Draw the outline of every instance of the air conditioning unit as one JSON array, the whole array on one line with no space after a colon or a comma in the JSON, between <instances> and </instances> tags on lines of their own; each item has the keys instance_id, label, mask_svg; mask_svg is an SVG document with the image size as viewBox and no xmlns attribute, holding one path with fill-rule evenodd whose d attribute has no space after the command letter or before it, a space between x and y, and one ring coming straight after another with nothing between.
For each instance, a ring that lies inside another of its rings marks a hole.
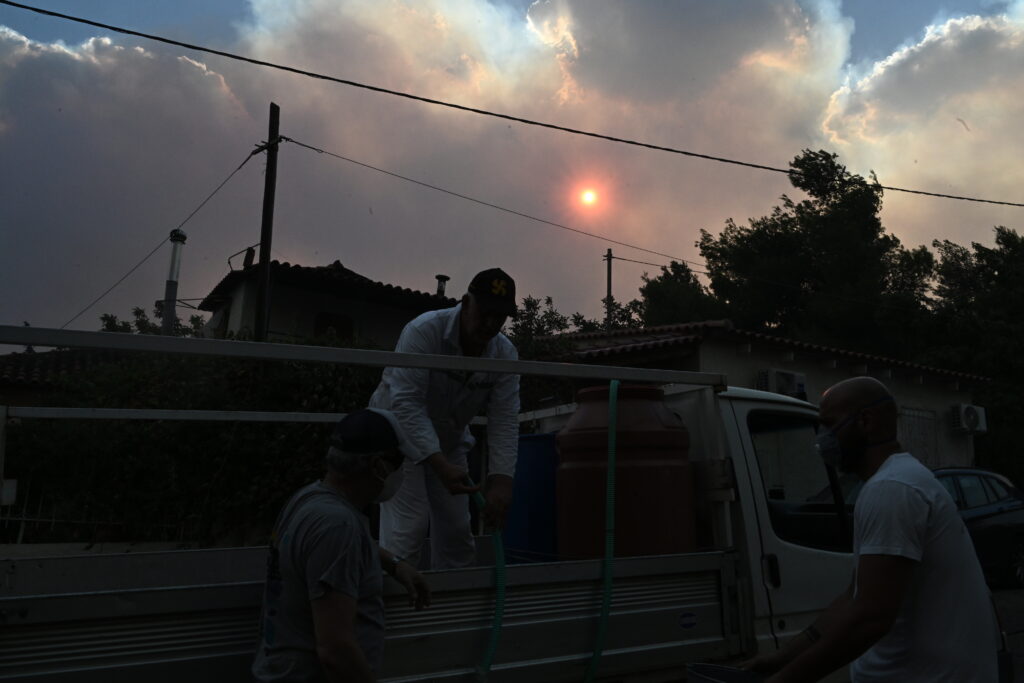
<instances>
[{"instance_id":1,"label":"air conditioning unit","mask_svg":"<svg viewBox=\"0 0 1024 683\"><path fill-rule=\"evenodd\" d=\"M794 397L803 400L807 400L806 383L806 378L805 374L791 371L776 369L758 371L757 389Z\"/></svg>"},{"instance_id":2,"label":"air conditioning unit","mask_svg":"<svg viewBox=\"0 0 1024 683\"><path fill-rule=\"evenodd\" d=\"M983 407L967 404L955 404L950 411L950 425L953 432L965 434L982 434L987 432L987 423L985 410Z\"/></svg>"}]
</instances>

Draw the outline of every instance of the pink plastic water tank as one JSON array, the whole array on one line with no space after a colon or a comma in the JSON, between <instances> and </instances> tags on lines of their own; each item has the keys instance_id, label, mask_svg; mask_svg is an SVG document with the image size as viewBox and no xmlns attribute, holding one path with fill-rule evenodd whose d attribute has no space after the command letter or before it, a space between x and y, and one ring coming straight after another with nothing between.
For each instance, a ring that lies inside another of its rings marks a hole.
<instances>
[{"instance_id":1,"label":"pink plastic water tank","mask_svg":"<svg viewBox=\"0 0 1024 683\"><path fill-rule=\"evenodd\" d=\"M689 433L679 417L666 406L663 389L647 386L621 386L618 391L616 474L615 556L630 556L679 553L695 550L695 508L693 474L688 459ZM557 474L557 523L559 555L567 559L600 557L604 554L609 388L605 386L583 389L577 393L578 409L557 436L559 463Z\"/></svg>"}]
</instances>

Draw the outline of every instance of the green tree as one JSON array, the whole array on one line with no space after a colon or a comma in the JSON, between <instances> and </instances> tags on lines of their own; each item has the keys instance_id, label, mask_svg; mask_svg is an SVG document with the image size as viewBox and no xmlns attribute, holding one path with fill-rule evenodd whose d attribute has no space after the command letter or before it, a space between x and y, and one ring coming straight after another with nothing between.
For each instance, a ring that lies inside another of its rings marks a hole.
<instances>
[{"instance_id":1,"label":"green tree","mask_svg":"<svg viewBox=\"0 0 1024 683\"><path fill-rule=\"evenodd\" d=\"M568 316L562 314L555 309L552 297L548 296L543 299L528 296L522 299L522 303L512 321L509 336L517 348L521 359L535 359L550 356L555 349L551 337L568 330L570 325Z\"/></svg>"},{"instance_id":2,"label":"green tree","mask_svg":"<svg viewBox=\"0 0 1024 683\"><path fill-rule=\"evenodd\" d=\"M1020 341L1024 336L1024 238L1014 230L999 226L995 230L994 246L990 247L974 242L968 248L949 241L935 241L933 245L939 256L932 333L933 341L926 361L957 368L994 378L976 389L975 400L987 409L991 433L976 439L979 462L1011 476L1019 483L1024 483L1024 466L1019 459L1020 446L1015 427L1024 422L1024 408L1020 400L1020 387L1024 380L1024 360L1020 353Z\"/></svg>"},{"instance_id":3,"label":"green tree","mask_svg":"<svg viewBox=\"0 0 1024 683\"><path fill-rule=\"evenodd\" d=\"M155 303L154 316L158 322L152 322L142 307L136 307L132 309L133 321L121 320L115 315L107 313L100 316L101 324L100 331L111 332L147 334L161 334L162 330L163 308L163 301ZM187 324L183 324L180 318L176 318L172 333L173 336L194 337L202 336L205 320L202 315L194 314L189 317Z\"/></svg>"},{"instance_id":4,"label":"green tree","mask_svg":"<svg viewBox=\"0 0 1024 683\"><path fill-rule=\"evenodd\" d=\"M723 316L726 308L698 279L696 273L685 263L673 261L667 266L663 266L659 275L652 278L645 273L642 277L643 283L640 288L642 307L641 317L645 327L708 320Z\"/></svg>"},{"instance_id":5,"label":"green tree","mask_svg":"<svg viewBox=\"0 0 1024 683\"><path fill-rule=\"evenodd\" d=\"M791 162L790 182L809 196L798 203L785 195L769 216L749 220L749 226L741 226L730 219L717 237L702 229L698 246L709 267L712 293L727 307L728 314L740 327L902 357L914 356L922 343L906 331L919 329L916 323L928 317L927 294L934 269L934 258L924 246L908 251L895 236L886 232L879 217L883 191L874 176L869 180L848 171L831 152L805 150Z\"/></svg>"}]
</instances>

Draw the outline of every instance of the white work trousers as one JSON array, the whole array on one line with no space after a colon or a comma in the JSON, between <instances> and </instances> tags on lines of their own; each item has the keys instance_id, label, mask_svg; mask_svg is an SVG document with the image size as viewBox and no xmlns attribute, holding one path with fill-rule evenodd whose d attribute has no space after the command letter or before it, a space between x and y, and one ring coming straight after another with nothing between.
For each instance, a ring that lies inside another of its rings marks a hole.
<instances>
[{"instance_id":1,"label":"white work trousers","mask_svg":"<svg viewBox=\"0 0 1024 683\"><path fill-rule=\"evenodd\" d=\"M451 495L426 461L416 465L406 458L403 465L404 475L402 485L393 498L380 505L380 546L405 559L415 567L419 567L421 548L429 530L431 555L429 569L461 568L471 565L475 558L475 544L471 530L469 502L465 494ZM463 443L452 453L445 455L449 462L467 471L467 453L472 444Z\"/></svg>"}]
</instances>

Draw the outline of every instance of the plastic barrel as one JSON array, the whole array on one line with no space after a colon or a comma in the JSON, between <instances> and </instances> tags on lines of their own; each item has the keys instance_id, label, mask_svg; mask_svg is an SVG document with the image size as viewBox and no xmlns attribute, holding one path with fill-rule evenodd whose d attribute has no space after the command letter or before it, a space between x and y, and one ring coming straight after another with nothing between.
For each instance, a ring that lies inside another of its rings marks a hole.
<instances>
[{"instance_id":1,"label":"plastic barrel","mask_svg":"<svg viewBox=\"0 0 1024 683\"><path fill-rule=\"evenodd\" d=\"M507 514L503 535L507 562L512 563L551 561L557 559L555 491L556 487L557 455L554 433L520 436L512 501Z\"/></svg>"},{"instance_id":2,"label":"plastic barrel","mask_svg":"<svg viewBox=\"0 0 1024 683\"><path fill-rule=\"evenodd\" d=\"M699 663L687 665L687 683L761 683L764 679L759 675L750 671L721 665Z\"/></svg>"},{"instance_id":3,"label":"plastic barrel","mask_svg":"<svg viewBox=\"0 0 1024 683\"><path fill-rule=\"evenodd\" d=\"M678 416L667 407L662 390L656 387L623 385L618 391L615 534L616 557L690 552L696 548L696 530L693 474L688 460L689 432ZM606 465L608 453L608 387L594 387L578 391L578 408L557 437L559 464L557 479L558 551L565 559L594 558L603 556L605 532Z\"/></svg>"}]
</instances>

